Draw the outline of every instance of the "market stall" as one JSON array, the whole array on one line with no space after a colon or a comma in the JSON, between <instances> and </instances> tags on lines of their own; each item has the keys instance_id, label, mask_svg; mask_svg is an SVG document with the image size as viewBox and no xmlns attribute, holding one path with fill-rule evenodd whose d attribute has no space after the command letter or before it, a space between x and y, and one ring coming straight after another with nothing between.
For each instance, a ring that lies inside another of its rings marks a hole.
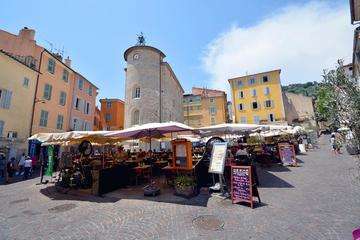
<instances>
[{"instance_id":1,"label":"market stall","mask_svg":"<svg viewBox=\"0 0 360 240\"><path fill-rule=\"evenodd\" d=\"M93 194L101 195L108 192L124 186L151 183L154 176L162 174L161 170L171 164L173 157L171 149L164 151L156 150L151 148L151 141L154 139L163 138L164 134L176 132L188 131L192 131L192 128L180 123L172 122L166 123L156 123L146 124L119 131L70 132L64 133L59 133L37 134L28 139L32 141L36 140L42 143L44 154L40 157L43 161L45 175L52 176L53 172L59 171L57 183L61 186L68 189L73 188L79 188L88 189ZM149 141L149 150L125 151L120 142L130 139L139 139L145 142Z\"/></svg>"}]
</instances>

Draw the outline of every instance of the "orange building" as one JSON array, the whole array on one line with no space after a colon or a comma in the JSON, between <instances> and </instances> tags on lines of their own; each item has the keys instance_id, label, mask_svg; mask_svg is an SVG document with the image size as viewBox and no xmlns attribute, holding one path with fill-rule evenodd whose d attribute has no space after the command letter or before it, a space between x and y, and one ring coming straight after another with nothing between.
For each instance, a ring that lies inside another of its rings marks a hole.
<instances>
[{"instance_id":1,"label":"orange building","mask_svg":"<svg viewBox=\"0 0 360 240\"><path fill-rule=\"evenodd\" d=\"M95 131L99 131L103 130L101 119L101 113L100 109L96 106L95 108L94 119L94 123L93 130Z\"/></svg>"},{"instance_id":2,"label":"orange building","mask_svg":"<svg viewBox=\"0 0 360 240\"><path fill-rule=\"evenodd\" d=\"M17 36L6 31L0 30L0 49L13 55L24 62L29 66L39 71L36 82L35 98L33 104L33 108L31 134L42 132L62 132L72 130L92 130L94 117L95 101L97 93L97 87L83 77L71 68L71 60L68 58L63 61L62 56L51 52L41 46L37 45L35 39L35 30L26 28L22 28ZM80 89L79 80L84 86Z\"/></svg>"},{"instance_id":3,"label":"orange building","mask_svg":"<svg viewBox=\"0 0 360 240\"><path fill-rule=\"evenodd\" d=\"M100 99L101 107L101 119L102 125L104 130L117 130L124 129L124 101L123 101L119 99Z\"/></svg>"},{"instance_id":4,"label":"orange building","mask_svg":"<svg viewBox=\"0 0 360 240\"><path fill-rule=\"evenodd\" d=\"M201 127L225 123L229 121L227 102L227 94L223 91L211 89L192 87L192 94L184 94L183 99L184 123L190 126L195 127Z\"/></svg>"}]
</instances>

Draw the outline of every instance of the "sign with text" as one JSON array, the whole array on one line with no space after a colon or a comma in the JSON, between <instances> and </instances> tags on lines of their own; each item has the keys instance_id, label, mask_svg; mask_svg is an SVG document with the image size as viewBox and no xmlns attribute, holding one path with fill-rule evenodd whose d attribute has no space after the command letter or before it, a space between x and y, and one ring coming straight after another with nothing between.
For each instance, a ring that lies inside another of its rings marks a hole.
<instances>
[{"instance_id":1,"label":"sign with text","mask_svg":"<svg viewBox=\"0 0 360 240\"><path fill-rule=\"evenodd\" d=\"M225 161L227 149L227 143L225 142L222 142L218 143L214 143L213 146L212 150L210 166L209 167L209 171L210 173L223 174L224 170Z\"/></svg>"},{"instance_id":2,"label":"sign with text","mask_svg":"<svg viewBox=\"0 0 360 240\"><path fill-rule=\"evenodd\" d=\"M237 203L244 202L250 203L252 209L253 207L253 200L252 183L251 166L232 166L231 169L231 192L232 202L233 204Z\"/></svg>"},{"instance_id":3,"label":"sign with text","mask_svg":"<svg viewBox=\"0 0 360 240\"><path fill-rule=\"evenodd\" d=\"M294 146L288 143L279 143L278 145L280 158L283 164L288 165L295 165L297 164L296 159L295 153Z\"/></svg>"}]
</instances>

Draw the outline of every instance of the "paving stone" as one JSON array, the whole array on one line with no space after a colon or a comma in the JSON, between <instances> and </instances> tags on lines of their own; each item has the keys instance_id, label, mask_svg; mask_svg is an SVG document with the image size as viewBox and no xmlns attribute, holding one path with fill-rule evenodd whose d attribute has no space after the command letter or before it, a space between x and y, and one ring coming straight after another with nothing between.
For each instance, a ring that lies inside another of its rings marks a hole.
<instances>
[{"instance_id":1,"label":"paving stone","mask_svg":"<svg viewBox=\"0 0 360 240\"><path fill-rule=\"evenodd\" d=\"M351 239L351 231L360 225L360 182L355 158L346 154L332 156L328 148L327 139L323 138L321 149L309 152L305 155L297 156L302 163L296 168L275 167L268 169L258 169L261 186L259 190L263 203L254 209L241 205L233 205L230 201L202 194L193 199L187 200L172 196L167 201L163 194L156 198L148 198L133 193L129 190L119 190L108 194L103 198L93 196L89 197L69 194L59 194L49 185L36 185L38 178L6 185L0 185L0 239L67 239L179 239L183 240L198 239L325 239ZM199 222L206 227L194 226L194 219L209 215L212 219L202 218ZM215 228L221 224L221 228Z\"/></svg>"}]
</instances>

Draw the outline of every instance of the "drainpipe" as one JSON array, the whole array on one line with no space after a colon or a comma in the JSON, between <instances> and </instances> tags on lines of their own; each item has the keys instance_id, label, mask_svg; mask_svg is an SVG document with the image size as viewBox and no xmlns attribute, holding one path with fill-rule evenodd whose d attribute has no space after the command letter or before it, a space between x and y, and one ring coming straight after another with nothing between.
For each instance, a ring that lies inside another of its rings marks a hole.
<instances>
[{"instance_id":1,"label":"drainpipe","mask_svg":"<svg viewBox=\"0 0 360 240\"><path fill-rule=\"evenodd\" d=\"M41 73L40 68L41 68L42 60L43 53L45 52L45 48L44 48L41 53L40 56L39 66L38 71L36 83L35 90L34 98L33 100L32 113L31 117L30 126L29 136L31 136L32 135L33 125L34 116L36 100L37 93L38 89L39 77Z\"/></svg>"},{"instance_id":2,"label":"drainpipe","mask_svg":"<svg viewBox=\"0 0 360 240\"><path fill-rule=\"evenodd\" d=\"M162 91L161 76L161 66L162 60L161 62L161 57L160 55L159 66L159 89L160 87L159 92L159 101L160 107L159 120L160 124L162 121Z\"/></svg>"}]
</instances>

